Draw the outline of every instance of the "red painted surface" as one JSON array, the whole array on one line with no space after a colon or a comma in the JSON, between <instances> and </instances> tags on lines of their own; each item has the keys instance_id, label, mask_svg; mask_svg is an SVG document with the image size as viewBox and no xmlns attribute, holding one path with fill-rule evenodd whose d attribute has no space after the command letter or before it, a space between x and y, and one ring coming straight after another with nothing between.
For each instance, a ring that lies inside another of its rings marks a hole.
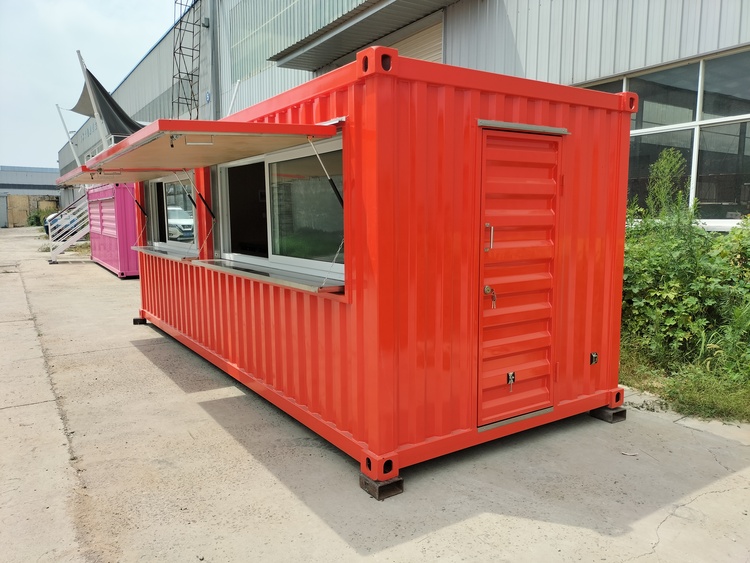
<instances>
[{"instance_id":1,"label":"red painted surface","mask_svg":"<svg viewBox=\"0 0 750 563\"><path fill-rule=\"evenodd\" d=\"M553 370L556 354L553 345L554 295L558 197L561 171L560 152L562 141L558 136L485 130L483 134L482 209L484 240L479 254L484 298L481 305L479 352L478 425L484 425L553 406Z\"/></svg>"},{"instance_id":2,"label":"red painted surface","mask_svg":"<svg viewBox=\"0 0 750 563\"><path fill-rule=\"evenodd\" d=\"M130 184L110 184L88 189L87 195L89 214L91 253L91 259L121 277L130 277L139 276L138 255L132 248L136 243L137 235L135 214L137 209L134 200L134 186Z\"/></svg>"},{"instance_id":3,"label":"red painted surface","mask_svg":"<svg viewBox=\"0 0 750 563\"><path fill-rule=\"evenodd\" d=\"M315 124L346 115L343 133L346 264L345 295L318 294L213 271L193 262L141 255L142 315L361 462L362 471L376 480L394 477L401 467L602 406L621 404L623 396L617 385L629 122L637 101L633 94L611 95L401 58L391 49L371 48L359 54L357 61L226 119L274 124ZM569 135L511 132L479 127L480 119L568 129ZM210 202L210 179L205 169L197 173L196 186ZM198 232L211 230L211 217L197 207ZM494 249L484 252L490 238L486 222L496 223ZM509 422L506 418L551 407L537 416ZM489 284L498 296L495 310L483 289ZM506 377L511 370L517 375L512 391ZM599 363L590 364L591 352L598 353Z\"/></svg>"}]
</instances>

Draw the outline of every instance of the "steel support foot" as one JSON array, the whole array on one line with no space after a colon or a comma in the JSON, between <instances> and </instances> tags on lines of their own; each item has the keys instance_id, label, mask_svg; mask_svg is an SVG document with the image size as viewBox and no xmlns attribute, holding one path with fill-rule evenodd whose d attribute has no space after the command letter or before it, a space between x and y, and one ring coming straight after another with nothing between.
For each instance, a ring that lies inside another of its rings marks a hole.
<instances>
[{"instance_id":1,"label":"steel support foot","mask_svg":"<svg viewBox=\"0 0 750 563\"><path fill-rule=\"evenodd\" d=\"M602 407L589 411L589 414L594 417L605 421L611 423L621 422L626 420L627 409L624 407L618 407L612 408L606 407Z\"/></svg>"},{"instance_id":2,"label":"steel support foot","mask_svg":"<svg viewBox=\"0 0 750 563\"><path fill-rule=\"evenodd\" d=\"M376 481L361 473L359 477L359 481L360 487L377 500L381 501L387 498L404 492L403 478L397 477L383 481Z\"/></svg>"},{"instance_id":3,"label":"steel support foot","mask_svg":"<svg viewBox=\"0 0 750 563\"><path fill-rule=\"evenodd\" d=\"M133 320L133 324L136 325L146 325L147 323L147 319L143 318L134 318Z\"/></svg>"}]
</instances>

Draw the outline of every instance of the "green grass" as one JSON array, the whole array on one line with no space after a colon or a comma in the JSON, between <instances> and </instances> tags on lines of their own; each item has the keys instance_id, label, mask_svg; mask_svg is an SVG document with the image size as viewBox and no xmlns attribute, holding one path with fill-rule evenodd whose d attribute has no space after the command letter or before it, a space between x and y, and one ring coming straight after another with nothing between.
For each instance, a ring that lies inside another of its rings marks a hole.
<instances>
[{"instance_id":1,"label":"green grass","mask_svg":"<svg viewBox=\"0 0 750 563\"><path fill-rule=\"evenodd\" d=\"M698 224L697 208L686 205L686 161L679 151L667 148L651 166L646 207L641 209L635 201L630 203L626 234L622 316L621 383L657 395L676 411L688 415L726 420L750 421L750 215L727 234L708 233Z\"/></svg>"},{"instance_id":2,"label":"green grass","mask_svg":"<svg viewBox=\"0 0 750 563\"><path fill-rule=\"evenodd\" d=\"M681 414L706 419L716 419L726 421L750 422L750 383L723 370L715 370L704 364L677 364L674 372L653 365L646 354L641 351L637 345L625 339L622 343L620 369L620 383L629 387L655 395L666 402L671 409Z\"/></svg>"},{"instance_id":3,"label":"green grass","mask_svg":"<svg viewBox=\"0 0 750 563\"><path fill-rule=\"evenodd\" d=\"M750 385L744 381L712 376L696 366L687 366L678 374L667 379L663 395L673 409L682 414L708 419L716 419L734 421L750 422Z\"/></svg>"}]
</instances>

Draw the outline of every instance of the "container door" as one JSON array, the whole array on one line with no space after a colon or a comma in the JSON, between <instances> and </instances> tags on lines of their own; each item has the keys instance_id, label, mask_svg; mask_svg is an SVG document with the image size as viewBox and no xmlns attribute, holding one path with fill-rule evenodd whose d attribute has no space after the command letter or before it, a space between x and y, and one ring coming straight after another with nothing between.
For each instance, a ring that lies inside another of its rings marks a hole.
<instances>
[{"instance_id":1,"label":"container door","mask_svg":"<svg viewBox=\"0 0 750 563\"><path fill-rule=\"evenodd\" d=\"M482 181L482 245L480 249L480 306L478 390L478 427L542 410L552 406L552 336L553 286L556 226L556 206L559 177L560 138L552 135L519 133L485 130L483 136Z\"/></svg>"}]
</instances>

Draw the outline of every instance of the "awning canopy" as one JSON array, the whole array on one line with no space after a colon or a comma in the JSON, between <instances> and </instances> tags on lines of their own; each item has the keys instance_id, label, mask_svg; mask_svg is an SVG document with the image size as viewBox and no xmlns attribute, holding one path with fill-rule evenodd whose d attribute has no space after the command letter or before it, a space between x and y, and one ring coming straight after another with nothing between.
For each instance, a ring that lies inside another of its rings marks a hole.
<instances>
[{"instance_id":1,"label":"awning canopy","mask_svg":"<svg viewBox=\"0 0 750 563\"><path fill-rule=\"evenodd\" d=\"M106 169L102 168L96 169L92 169L85 165L83 165L58 178L56 182L58 186L71 186L94 185L117 183L129 183L167 177L173 177L175 173L181 171L169 169L144 171L142 170Z\"/></svg>"},{"instance_id":2,"label":"awning canopy","mask_svg":"<svg viewBox=\"0 0 750 563\"><path fill-rule=\"evenodd\" d=\"M145 181L172 175L176 172L226 163L307 143L308 138L326 138L334 136L337 131L336 125L309 125L190 120L169 120L163 119L152 123L89 160L83 165L57 180L58 185L80 185Z\"/></svg>"}]
</instances>

